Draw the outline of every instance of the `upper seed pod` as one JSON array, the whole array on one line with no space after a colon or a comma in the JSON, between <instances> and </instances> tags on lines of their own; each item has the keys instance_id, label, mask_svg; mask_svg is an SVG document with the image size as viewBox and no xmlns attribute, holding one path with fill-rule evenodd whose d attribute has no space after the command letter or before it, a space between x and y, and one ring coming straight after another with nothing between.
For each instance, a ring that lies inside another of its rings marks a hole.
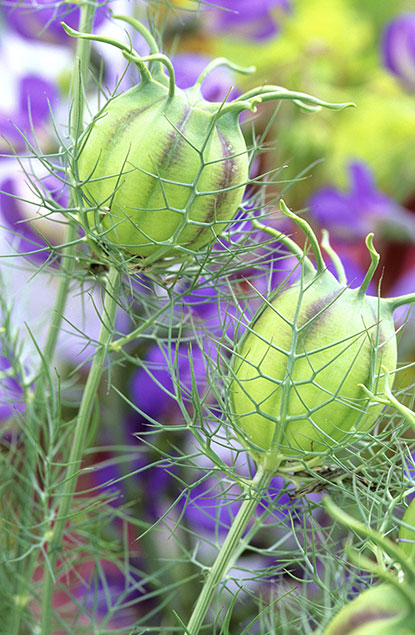
<instances>
[{"instance_id":1,"label":"upper seed pod","mask_svg":"<svg viewBox=\"0 0 415 635\"><path fill-rule=\"evenodd\" d=\"M326 249L333 257L339 276L339 280L326 270L316 238L307 224L284 208L285 213L293 218L306 231L315 253L317 268L302 253L303 273L300 281L278 295L275 300L265 303L254 322L249 327L234 355L232 368L231 403L237 426L252 455L268 469L276 471L282 460L303 457L324 456L340 443L349 442L372 427L384 405L369 397L366 390L373 396L384 392L385 376L381 364L393 372L397 363L396 340L392 313L396 307L415 300L413 296L386 300L365 295L379 259L373 247L371 234L366 240L372 257L372 262L361 288L348 289L341 263L326 241Z\"/></svg>"},{"instance_id":2,"label":"upper seed pod","mask_svg":"<svg viewBox=\"0 0 415 635\"><path fill-rule=\"evenodd\" d=\"M148 42L151 54L141 58L133 49L111 39L77 32L64 25L70 35L109 43L121 49L125 57L137 65L141 79L139 85L109 101L91 123L80 143L78 170L86 213L80 218L88 239L108 247L112 244L146 260L142 264L148 264L163 257L194 252L210 242L228 226L240 205L248 179L249 156L238 122L239 114L246 109L255 110L256 104L267 100L289 99L307 110L315 110L322 106L338 109L350 104L329 104L305 94L288 91L278 86L269 86L251 90L231 102L215 103L204 101L201 92L201 84L209 72L218 65L224 64L240 72L253 72L253 68L243 69L222 58L211 61L192 88L182 90L176 87L173 67L169 58L161 54L153 37L140 23L130 17L118 16L136 28ZM168 76L163 72L163 65L167 68Z\"/></svg>"}]
</instances>

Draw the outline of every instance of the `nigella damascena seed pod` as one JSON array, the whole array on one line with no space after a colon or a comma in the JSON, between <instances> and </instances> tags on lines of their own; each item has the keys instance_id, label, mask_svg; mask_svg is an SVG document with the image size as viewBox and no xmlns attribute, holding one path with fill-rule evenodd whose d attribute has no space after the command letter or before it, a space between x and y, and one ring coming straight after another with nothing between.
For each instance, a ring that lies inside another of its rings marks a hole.
<instances>
[{"instance_id":1,"label":"nigella damascena seed pod","mask_svg":"<svg viewBox=\"0 0 415 635\"><path fill-rule=\"evenodd\" d=\"M88 207L95 208L88 214L90 226L96 231L100 224L107 240L125 248L129 253L144 257L159 252L168 256L177 244L190 250L197 250L223 231L234 216L241 202L248 177L248 152L234 112L218 117L208 102L193 102L189 94L176 88L174 97L170 99L167 87L149 81L138 85L111 101L95 120L87 134L79 159L79 177L84 182L83 191Z\"/></svg>"},{"instance_id":2,"label":"nigella damascena seed pod","mask_svg":"<svg viewBox=\"0 0 415 635\"><path fill-rule=\"evenodd\" d=\"M253 68L243 69L222 58L212 61L203 72L193 87L183 91L176 87L173 67L169 58L161 54L153 37L143 25L132 18L117 16L130 24L144 36L150 48L150 55L142 57L125 45L109 38L77 32L63 25L69 35L109 43L121 49L126 58L137 65L140 75L139 85L109 101L94 119L78 145L77 173L82 193L84 208L80 221L90 242L111 249L111 244L145 260L145 265L164 257L191 255L225 230L234 217L241 203L248 178L248 152L238 121L240 113L246 109L255 110L257 103L270 100L289 99L308 110L324 107L338 109L352 104L329 104L305 94L288 91L278 86L269 86L253 89L231 102L215 103L204 101L201 92L201 86L208 73L218 65L226 65L239 72L253 72ZM163 72L163 64L167 69L169 77Z\"/></svg>"},{"instance_id":3,"label":"nigella damascena seed pod","mask_svg":"<svg viewBox=\"0 0 415 635\"><path fill-rule=\"evenodd\" d=\"M384 583L363 592L355 599L348 604L337 614L324 631L324 635L410 635L414 633L415 615L413 608L396 586Z\"/></svg>"},{"instance_id":4,"label":"nigella damascena seed pod","mask_svg":"<svg viewBox=\"0 0 415 635\"><path fill-rule=\"evenodd\" d=\"M397 368L397 350L392 311L400 304L414 300L406 298L384 300L366 295L366 290L378 262L371 235L366 240L372 255L372 265L361 288L352 290L347 287L341 271L340 282L326 269L315 237L314 245L318 267L316 271L307 257L302 280L280 293L274 300L266 303L243 337L233 357L230 390L231 408L237 431L253 457L267 469L276 471L283 460L326 456L341 444L350 443L358 436L372 428L384 406L369 397L367 391L374 395L384 393L385 375L382 365L392 372Z\"/></svg>"},{"instance_id":5,"label":"nigella damascena seed pod","mask_svg":"<svg viewBox=\"0 0 415 635\"><path fill-rule=\"evenodd\" d=\"M401 525L399 532L399 543L400 549L404 554L408 562L415 564L415 499L413 499L407 508L403 517L402 522L405 523Z\"/></svg>"}]
</instances>

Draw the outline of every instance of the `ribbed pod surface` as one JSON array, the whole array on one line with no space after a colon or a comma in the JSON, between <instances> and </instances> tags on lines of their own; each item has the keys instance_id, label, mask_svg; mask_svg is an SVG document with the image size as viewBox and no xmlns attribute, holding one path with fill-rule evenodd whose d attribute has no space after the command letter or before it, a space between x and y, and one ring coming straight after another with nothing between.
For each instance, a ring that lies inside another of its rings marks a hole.
<instances>
[{"instance_id":1,"label":"ribbed pod surface","mask_svg":"<svg viewBox=\"0 0 415 635\"><path fill-rule=\"evenodd\" d=\"M248 175L248 160L246 146L235 115L231 113L218 117L209 107L191 106L184 91L177 91L173 99L169 99L165 86L150 82L141 84L111 101L88 129L80 155L79 169L86 205L93 208L88 214L89 226L96 231L101 227L107 239L133 254L144 257L156 252L165 241L171 241L172 249L178 244L191 250L200 248L222 232L233 218L242 199Z\"/></svg>"},{"instance_id":2,"label":"ribbed pod surface","mask_svg":"<svg viewBox=\"0 0 415 635\"><path fill-rule=\"evenodd\" d=\"M396 340L391 310L376 297L359 296L358 291L342 287L327 270L321 275L304 281L279 294L272 304L266 307L244 338L235 357L233 367L234 380L231 385L233 409L237 425L243 429L248 441L265 450L275 449L287 457L295 457L302 453L327 452L339 441L351 440L351 432L368 430L382 410L382 405L368 405L368 398L358 384L362 384L375 392L383 392L384 378L377 378L382 363L392 370L396 367Z\"/></svg>"}]
</instances>

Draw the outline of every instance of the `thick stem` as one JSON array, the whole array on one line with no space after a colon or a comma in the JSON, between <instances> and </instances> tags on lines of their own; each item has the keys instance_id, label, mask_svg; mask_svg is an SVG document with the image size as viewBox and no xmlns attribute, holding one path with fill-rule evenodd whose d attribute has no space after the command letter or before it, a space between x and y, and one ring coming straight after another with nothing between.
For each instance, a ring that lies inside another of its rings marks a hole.
<instances>
[{"instance_id":1,"label":"thick stem","mask_svg":"<svg viewBox=\"0 0 415 635\"><path fill-rule=\"evenodd\" d=\"M51 619L53 590L55 579L54 575L58 553L60 548L66 523L70 514L71 503L75 492L77 479L84 450L84 445L93 406L104 367L109 347L112 337L121 275L116 268L112 267L109 273L103 310L102 323L97 350L88 377L81 402L72 440L72 444L62 490L59 495L60 501L56 515L56 520L53 528L47 529L46 536L49 532L49 543L48 558L45 563L44 569L41 631L42 635L49 635L52 631Z\"/></svg>"},{"instance_id":2,"label":"thick stem","mask_svg":"<svg viewBox=\"0 0 415 635\"><path fill-rule=\"evenodd\" d=\"M63 249L61 257L61 275L46 342L42 354L41 365L32 399L26 415L27 420L31 426L31 438L38 438L40 422L42 418L39 414L44 406L47 383L55 352L75 263L75 255L77 232L76 223L69 222L66 229L65 242L67 246ZM26 551L25 536L29 535L33 508L31 501L33 495L32 484L36 468L37 456L35 445L28 439L25 469L27 475L24 481L30 489L24 495L20 521L22 532L21 540L17 539L18 547L17 552L18 566L15 598L23 598L22 604L16 604L16 610L11 612L8 634L19 635L21 631L21 623L24 607L30 599L29 594L33 573L37 560L37 550L33 549L28 559L21 556ZM82 130L82 122L84 106L83 86L88 67L90 54L90 42L78 40L71 89L73 101L73 107L69 124L69 131L73 141L78 138ZM87 30L92 28L95 8L94 3L86 3L81 5L80 16L80 29ZM73 201L76 196L72 194L69 208L73 206Z\"/></svg>"},{"instance_id":3,"label":"thick stem","mask_svg":"<svg viewBox=\"0 0 415 635\"><path fill-rule=\"evenodd\" d=\"M214 563L210 569L187 626L186 632L190 635L198 635L210 606L217 588L227 571L229 564L252 515L256 508L260 499L263 490L267 488L272 478L273 474L260 467L252 482L250 491L241 506L237 515L234 520L227 536L220 550Z\"/></svg>"}]
</instances>

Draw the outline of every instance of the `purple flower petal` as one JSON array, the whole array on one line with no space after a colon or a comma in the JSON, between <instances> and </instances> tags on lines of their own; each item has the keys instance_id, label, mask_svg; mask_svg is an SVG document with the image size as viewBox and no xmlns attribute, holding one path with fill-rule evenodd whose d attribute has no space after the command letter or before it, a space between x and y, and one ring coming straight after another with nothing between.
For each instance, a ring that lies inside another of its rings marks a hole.
<instances>
[{"instance_id":1,"label":"purple flower petal","mask_svg":"<svg viewBox=\"0 0 415 635\"><path fill-rule=\"evenodd\" d=\"M60 23L64 21L75 30L79 27L79 7L78 3L56 2L49 0L27 0L23 2L16 0L15 3L11 2L2 8L3 19L8 26L26 39L35 40L41 39L47 42L71 44L72 40L64 31ZM108 14L108 10L103 6L98 9L95 15L95 25L100 25ZM104 0L100 0L100 4L104 4Z\"/></svg>"},{"instance_id":2,"label":"purple flower petal","mask_svg":"<svg viewBox=\"0 0 415 635\"><path fill-rule=\"evenodd\" d=\"M228 491L226 494L220 491L216 482L211 479L195 487L190 491L188 497L182 498L179 504L184 510L184 517L193 527L200 531L213 533L217 531L221 534L226 533L230 526L240 506L239 498L240 494L236 489L233 495Z\"/></svg>"},{"instance_id":3,"label":"purple flower petal","mask_svg":"<svg viewBox=\"0 0 415 635\"><path fill-rule=\"evenodd\" d=\"M385 67L398 78L405 87L411 91L415 91L415 13L408 12L399 16L388 24L384 31L382 43L382 56Z\"/></svg>"},{"instance_id":4,"label":"purple flower petal","mask_svg":"<svg viewBox=\"0 0 415 635\"><path fill-rule=\"evenodd\" d=\"M273 14L274 10L278 9L288 13L291 9L291 0L258 0L256 3L251 0L219 0L211 9L215 17L215 28L220 32L240 33L244 37L249 37L255 40L262 40L273 36L280 30Z\"/></svg>"},{"instance_id":5,"label":"purple flower petal","mask_svg":"<svg viewBox=\"0 0 415 635\"><path fill-rule=\"evenodd\" d=\"M2 379L0 376L0 421L4 420L12 416L17 412L24 412L24 405L22 402L23 394L23 390L18 380L12 375L12 366L7 356L0 355L0 373L6 373ZM8 375L10 371L10 377Z\"/></svg>"},{"instance_id":6,"label":"purple flower petal","mask_svg":"<svg viewBox=\"0 0 415 635\"><path fill-rule=\"evenodd\" d=\"M371 231L375 231L379 234L383 233L390 238L393 232L396 238L412 239L415 224L413 216L406 210L393 200L376 188L373 176L369 169L364 163L354 162L349 164L350 190L343 193L333 186L326 186L317 191L310 199L308 205L311 215L336 238L348 240L363 238Z\"/></svg>"},{"instance_id":7,"label":"purple flower petal","mask_svg":"<svg viewBox=\"0 0 415 635\"><path fill-rule=\"evenodd\" d=\"M28 121L31 120L34 126L40 125L46 121L49 121L51 105L55 102L58 96L58 92L56 86L52 83L39 76L29 75L22 78L20 88L20 101L19 108L21 113L26 116Z\"/></svg>"},{"instance_id":8,"label":"purple flower petal","mask_svg":"<svg viewBox=\"0 0 415 635\"><path fill-rule=\"evenodd\" d=\"M41 214L47 211L42 209L42 199L35 201L33 192L28 192L22 188L25 184L24 175L20 174L14 178L6 178L0 185L0 218L3 224L11 229L10 240L16 249L22 253L39 252L31 254L30 259L38 263L44 263L51 255L46 243L42 238L42 231L52 243L59 243L63 238L63 224L55 224L52 220L48 221L43 220L41 225L37 225L38 231L34 228L41 218ZM50 173L41 181L37 182L37 186L45 198L52 199L59 204L66 205L68 193L61 181ZM22 201L18 197L24 199L30 195L33 205ZM33 225L28 219L34 220Z\"/></svg>"},{"instance_id":9,"label":"purple flower petal","mask_svg":"<svg viewBox=\"0 0 415 635\"><path fill-rule=\"evenodd\" d=\"M223 66L219 66L210 72L202 84L202 95L206 100L216 102L222 102L228 94L228 99L232 99L238 96L237 91L233 90L233 81L232 74L228 68ZM202 55L182 53L175 56L173 62L175 71L176 83L180 88L185 89L193 86L196 81L211 60L207 57Z\"/></svg>"},{"instance_id":10,"label":"purple flower petal","mask_svg":"<svg viewBox=\"0 0 415 635\"><path fill-rule=\"evenodd\" d=\"M406 464L405 475L411 482L413 487L415 487L415 452L412 452L406 460ZM415 497L415 492L411 492L411 493L407 495L407 499L408 505Z\"/></svg>"},{"instance_id":11,"label":"purple flower petal","mask_svg":"<svg viewBox=\"0 0 415 635\"><path fill-rule=\"evenodd\" d=\"M196 346L190 348L185 345L179 345L171 344L170 348L166 345L151 347L146 356L145 367L141 368L134 374L131 384L131 393L133 402L142 412L144 417L156 420L165 417L169 414L177 417L180 411L175 394L176 389L172 377L172 371L175 376L175 380L180 384L182 399L186 399L186 395L190 394L192 389L192 371L200 386L205 376L205 366L203 352Z\"/></svg>"},{"instance_id":12,"label":"purple flower petal","mask_svg":"<svg viewBox=\"0 0 415 635\"><path fill-rule=\"evenodd\" d=\"M25 147L25 143L24 134L31 142L33 139L32 127L35 131L50 122L50 110L56 102L58 97L58 92L56 86L51 82L39 76L31 74L21 78L18 89L19 99L16 109L13 113L5 112L0 110L0 136L4 138L0 142L5 152L10 152L10 148L8 144L11 144L15 151L22 151Z\"/></svg>"},{"instance_id":13,"label":"purple flower petal","mask_svg":"<svg viewBox=\"0 0 415 635\"><path fill-rule=\"evenodd\" d=\"M184 516L191 525L199 531L223 534L228 530L241 505L240 490L235 487L229 489L226 485L224 490L211 478L190 490L188 497L181 500L180 505L184 510ZM282 477L275 477L271 482L267 492L258 505L257 513L262 514L265 508L270 508L272 515L281 519L287 517L289 510L290 496L286 493L281 495L281 490L284 485Z\"/></svg>"},{"instance_id":14,"label":"purple flower petal","mask_svg":"<svg viewBox=\"0 0 415 635\"><path fill-rule=\"evenodd\" d=\"M10 178L0 184L0 216L5 224L9 226L13 233L10 238L16 249L22 253L39 252L32 254L31 258L35 261L41 263L45 262L50 254L48 251L42 251L47 245L35 231L29 222L25 222L27 219L22 212L22 206L20 201L15 197L18 195L16 186L13 180Z\"/></svg>"}]
</instances>

